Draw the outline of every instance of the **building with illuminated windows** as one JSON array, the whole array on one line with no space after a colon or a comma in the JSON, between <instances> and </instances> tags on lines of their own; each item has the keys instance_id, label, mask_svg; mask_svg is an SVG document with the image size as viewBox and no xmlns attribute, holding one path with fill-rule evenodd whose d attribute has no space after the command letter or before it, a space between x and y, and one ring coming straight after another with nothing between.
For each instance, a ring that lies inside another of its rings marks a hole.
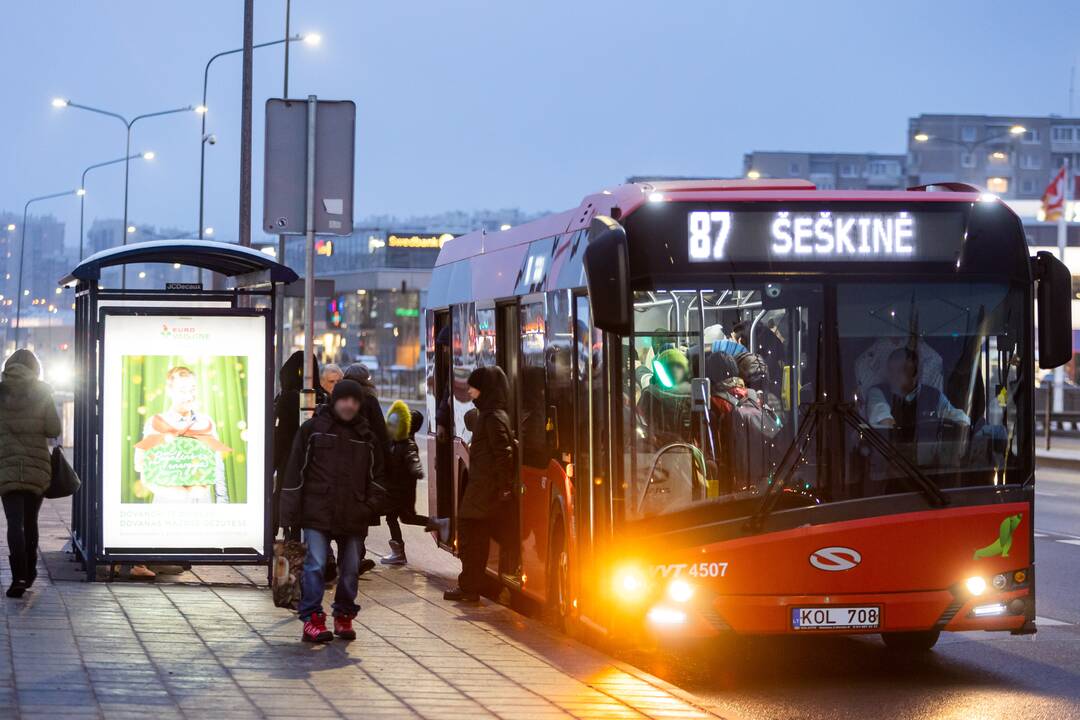
<instances>
[{"instance_id":1,"label":"building with illuminated windows","mask_svg":"<svg viewBox=\"0 0 1080 720\"><path fill-rule=\"evenodd\" d=\"M897 190L906 188L905 157L899 154L805 152L782 151L754 151L743 155L743 176L753 178L803 178L811 181L820 189L857 190L868 189Z\"/></svg>"}]
</instances>

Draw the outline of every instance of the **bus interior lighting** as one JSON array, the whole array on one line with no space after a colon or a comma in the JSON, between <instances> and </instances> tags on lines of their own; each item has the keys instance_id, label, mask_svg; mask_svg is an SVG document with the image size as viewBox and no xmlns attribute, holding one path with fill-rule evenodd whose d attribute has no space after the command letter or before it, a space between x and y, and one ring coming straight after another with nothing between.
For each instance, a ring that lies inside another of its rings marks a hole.
<instances>
[{"instance_id":1,"label":"bus interior lighting","mask_svg":"<svg viewBox=\"0 0 1080 720\"><path fill-rule=\"evenodd\" d=\"M979 576L974 576L969 578L965 581L965 585L969 593L974 596L978 596L983 594L987 587L987 583L985 579Z\"/></svg>"},{"instance_id":2,"label":"bus interior lighting","mask_svg":"<svg viewBox=\"0 0 1080 720\"><path fill-rule=\"evenodd\" d=\"M685 623L687 617L684 611L672 608L661 606L655 606L649 610L647 617L650 622L659 625L680 625Z\"/></svg>"},{"instance_id":3,"label":"bus interior lighting","mask_svg":"<svg viewBox=\"0 0 1080 720\"><path fill-rule=\"evenodd\" d=\"M977 606L972 610L973 616L980 617L994 616L1004 614L1007 610L1007 606L1001 602L992 604Z\"/></svg>"}]
</instances>

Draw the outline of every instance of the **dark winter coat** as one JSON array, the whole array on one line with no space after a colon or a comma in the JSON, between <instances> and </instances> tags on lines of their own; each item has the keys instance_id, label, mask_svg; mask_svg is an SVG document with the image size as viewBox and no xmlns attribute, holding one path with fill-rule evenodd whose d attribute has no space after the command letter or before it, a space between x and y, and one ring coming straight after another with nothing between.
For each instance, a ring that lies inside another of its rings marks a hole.
<instances>
[{"instance_id":1,"label":"dark winter coat","mask_svg":"<svg viewBox=\"0 0 1080 720\"><path fill-rule=\"evenodd\" d=\"M51 458L47 440L61 435L62 428L50 386L39 380L40 363L30 350L18 349L10 356L4 367L0 381L0 496L15 491L27 491L40 496L45 492L51 482Z\"/></svg>"},{"instance_id":2,"label":"dark winter coat","mask_svg":"<svg viewBox=\"0 0 1080 720\"><path fill-rule=\"evenodd\" d=\"M469 477L458 513L460 519L490 519L499 512L499 499L503 491L513 484L515 474L513 442L508 411L509 385L504 372L496 366L478 368L469 376L468 383L482 392L474 403L478 411L469 450Z\"/></svg>"},{"instance_id":3,"label":"dark winter coat","mask_svg":"<svg viewBox=\"0 0 1080 720\"><path fill-rule=\"evenodd\" d=\"M347 422L339 418L329 404L317 408L315 415L301 426L294 442L281 495L281 525L321 530L334 536L366 536L369 524L387 509L388 504L384 466L384 447L377 442L362 415L358 414L352 421Z\"/></svg>"},{"instance_id":4,"label":"dark winter coat","mask_svg":"<svg viewBox=\"0 0 1080 720\"><path fill-rule=\"evenodd\" d=\"M300 393L303 387L303 352L297 350L286 360L279 371L280 391L274 401L274 419L273 462L274 468L280 475L284 475L295 438L300 426L299 414L300 408ZM316 390L316 402L324 402L326 398L325 391L319 386ZM313 378L319 378L319 368L317 362L313 356Z\"/></svg>"},{"instance_id":5,"label":"dark winter coat","mask_svg":"<svg viewBox=\"0 0 1080 720\"><path fill-rule=\"evenodd\" d=\"M388 414L388 421L396 419L396 422L388 422L388 428L392 427L396 429L396 433L391 439L387 456L387 483L390 496L390 509L387 513L398 514L408 514L414 512L417 482L425 476L414 435L422 422L422 415L416 411L411 412L402 400L394 401Z\"/></svg>"}]
</instances>

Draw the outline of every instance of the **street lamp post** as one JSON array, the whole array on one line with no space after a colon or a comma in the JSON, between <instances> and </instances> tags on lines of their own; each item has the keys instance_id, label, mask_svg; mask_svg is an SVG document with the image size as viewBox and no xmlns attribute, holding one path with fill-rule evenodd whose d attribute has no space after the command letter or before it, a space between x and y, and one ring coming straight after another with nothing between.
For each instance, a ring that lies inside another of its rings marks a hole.
<instances>
[{"instance_id":1,"label":"street lamp post","mask_svg":"<svg viewBox=\"0 0 1080 720\"><path fill-rule=\"evenodd\" d=\"M209 71L213 62L221 57L243 52L243 47L231 50L220 52L210 57L205 66L202 99L202 104L196 109L202 114L200 150L199 207L198 239L204 239L204 200L205 178L205 152L207 143L214 144L216 140L213 135L208 135L206 131L206 117L208 97L208 85ZM293 35L282 39L252 45L253 49L268 47L282 44L286 44L286 53L289 43L300 41L313 45L318 44L321 38L317 34L310 33Z\"/></svg>"},{"instance_id":2,"label":"street lamp post","mask_svg":"<svg viewBox=\"0 0 1080 720\"><path fill-rule=\"evenodd\" d=\"M118 113L74 102L66 98L57 98L52 101L53 106L59 108L71 107L115 118L124 124L126 130L124 196L123 223L122 228L122 245L127 245L128 225L128 213L131 143L132 128L139 120L185 112L190 112L197 109L189 105L184 107L142 114L133 117L129 120L124 116ZM126 265L122 271L122 287L126 287Z\"/></svg>"},{"instance_id":3,"label":"street lamp post","mask_svg":"<svg viewBox=\"0 0 1080 720\"><path fill-rule=\"evenodd\" d=\"M957 140L950 138L930 135L923 131L919 131L914 134L912 139L917 143L924 144L932 141L960 146L972 155L977 147L1004 138L1009 138L1011 142L1028 130L1021 124L1014 124L1006 130L990 135L979 140L971 141ZM993 153L992 158L997 159L1005 159L998 157L999 153Z\"/></svg>"},{"instance_id":4,"label":"street lamp post","mask_svg":"<svg viewBox=\"0 0 1080 720\"><path fill-rule=\"evenodd\" d=\"M141 158L148 160L152 160L156 154L150 151L136 154L88 166L82 173L81 180L78 193L80 197L80 225L79 248L79 260L82 261L84 254L84 211L86 188L86 181L87 175L91 170L128 161L132 159ZM122 231L126 234L126 223Z\"/></svg>"},{"instance_id":5,"label":"street lamp post","mask_svg":"<svg viewBox=\"0 0 1080 720\"><path fill-rule=\"evenodd\" d=\"M20 243L16 305L16 318L15 341L18 345L18 333L21 328L21 309L23 293L23 276L25 249L25 237L29 206L33 203L46 200L78 194L79 188L62 192L35 197L28 200L25 204L20 236Z\"/></svg>"}]
</instances>

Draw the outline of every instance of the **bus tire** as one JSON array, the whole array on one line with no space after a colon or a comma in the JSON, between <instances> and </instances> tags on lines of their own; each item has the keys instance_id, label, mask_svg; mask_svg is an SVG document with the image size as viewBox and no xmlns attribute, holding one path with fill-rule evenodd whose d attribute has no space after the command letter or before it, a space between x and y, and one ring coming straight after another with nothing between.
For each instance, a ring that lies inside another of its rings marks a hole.
<instances>
[{"instance_id":1,"label":"bus tire","mask_svg":"<svg viewBox=\"0 0 1080 720\"><path fill-rule=\"evenodd\" d=\"M940 636L940 630L928 630L926 631L894 632L881 634L882 640L889 650L900 653L921 653L930 651L936 644Z\"/></svg>"},{"instance_id":2,"label":"bus tire","mask_svg":"<svg viewBox=\"0 0 1080 720\"><path fill-rule=\"evenodd\" d=\"M564 633L572 634L573 626L570 585L569 559L563 521L560 515L551 526L548 567L549 567L546 609L545 613L550 623Z\"/></svg>"}]
</instances>

